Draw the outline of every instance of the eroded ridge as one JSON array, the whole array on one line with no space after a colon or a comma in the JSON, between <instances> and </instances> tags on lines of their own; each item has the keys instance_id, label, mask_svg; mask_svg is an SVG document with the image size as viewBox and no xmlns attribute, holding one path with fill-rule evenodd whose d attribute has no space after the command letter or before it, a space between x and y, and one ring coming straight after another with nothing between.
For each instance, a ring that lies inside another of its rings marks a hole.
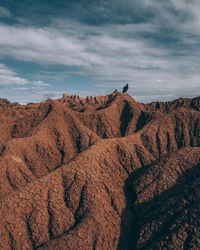
<instances>
[{"instance_id":1,"label":"eroded ridge","mask_svg":"<svg viewBox=\"0 0 200 250\"><path fill-rule=\"evenodd\" d=\"M172 102L145 104L135 102L128 94L123 94L116 91L105 97L94 97L83 99L76 96L69 97L64 94L62 99L53 101L49 100L43 103L26 105L12 104L4 100L0 104L0 129L1 133L0 144L1 148L0 159L0 205L0 248L5 249L160 249L164 248L173 249L200 249L199 216L199 204L200 128L199 98L189 99L179 99Z\"/></svg>"}]
</instances>

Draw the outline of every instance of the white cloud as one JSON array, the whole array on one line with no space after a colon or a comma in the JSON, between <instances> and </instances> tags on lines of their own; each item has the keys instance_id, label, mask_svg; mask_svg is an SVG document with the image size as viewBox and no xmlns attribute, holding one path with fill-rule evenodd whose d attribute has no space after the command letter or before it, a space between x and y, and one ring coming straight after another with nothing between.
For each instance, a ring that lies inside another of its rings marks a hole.
<instances>
[{"instance_id":1,"label":"white cloud","mask_svg":"<svg viewBox=\"0 0 200 250\"><path fill-rule=\"evenodd\" d=\"M164 7L162 2L161 1L159 7L160 11L159 12L161 16L161 19L165 20L167 23L166 27L169 26L174 27L172 28L177 29L178 32L182 32L183 36L187 34L200 35L200 28L199 30L200 22L200 14L199 16L200 8L200 1L198 0L189 0L191 1L185 0L169 0L168 3L168 10L163 8Z\"/></svg>"},{"instance_id":2,"label":"white cloud","mask_svg":"<svg viewBox=\"0 0 200 250\"><path fill-rule=\"evenodd\" d=\"M99 59L92 54L87 53L84 49L84 47L76 38L72 37L65 36L60 32L50 29L30 28L26 28L6 26L0 25L0 45L3 49L0 53L3 55L9 55L21 60L39 62L39 63L52 64L70 65L81 66L87 64L93 63L97 63Z\"/></svg>"},{"instance_id":3,"label":"white cloud","mask_svg":"<svg viewBox=\"0 0 200 250\"><path fill-rule=\"evenodd\" d=\"M15 72L11 69L7 67L3 64L0 64L0 85L11 85L15 84L20 85L24 85L28 83L28 80L23 78L19 77L16 72Z\"/></svg>"},{"instance_id":4,"label":"white cloud","mask_svg":"<svg viewBox=\"0 0 200 250\"><path fill-rule=\"evenodd\" d=\"M38 81L32 81L31 84L39 87L48 86L50 86L50 84L46 83L42 82L44 81L36 80Z\"/></svg>"},{"instance_id":5,"label":"white cloud","mask_svg":"<svg viewBox=\"0 0 200 250\"><path fill-rule=\"evenodd\" d=\"M17 85L19 86L12 89L21 90L27 90L34 87L38 88L36 89L50 86L51 85L40 80L36 80L32 81L26 79L18 76L18 75L13 69L9 68L5 65L4 64L0 64L0 86L6 86ZM26 85L26 87L22 87L19 85Z\"/></svg>"},{"instance_id":6,"label":"white cloud","mask_svg":"<svg viewBox=\"0 0 200 250\"><path fill-rule=\"evenodd\" d=\"M29 28L15 27L0 25L0 56L9 55L19 60L30 61L50 65L61 65L77 67L84 74L93 75L105 75L118 77L123 75L133 76L132 72L135 69L145 70L149 68L158 69L162 69L167 67L168 63L163 59L167 52L149 46L143 41L133 37L127 38L126 36L131 30L138 29L137 25L127 25L126 27L111 25L103 29L101 28L95 28L96 34L91 33L92 27L85 25L70 24L63 30L57 30L54 28ZM122 28L125 35L123 37L120 30L122 30ZM116 36L116 30L118 30L118 35Z\"/></svg>"}]
</instances>

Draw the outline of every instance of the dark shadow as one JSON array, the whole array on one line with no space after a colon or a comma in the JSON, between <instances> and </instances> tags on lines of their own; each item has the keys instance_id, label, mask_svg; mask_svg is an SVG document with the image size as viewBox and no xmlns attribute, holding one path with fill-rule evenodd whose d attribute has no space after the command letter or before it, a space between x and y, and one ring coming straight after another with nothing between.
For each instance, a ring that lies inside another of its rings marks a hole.
<instances>
[{"instance_id":1,"label":"dark shadow","mask_svg":"<svg viewBox=\"0 0 200 250\"><path fill-rule=\"evenodd\" d=\"M136 198L135 193L132 189L132 178L130 177L125 181L124 191L126 198L126 206L122 213L121 220L121 229L120 236L117 249L119 250L136 249L136 245L137 239L136 240L137 234L136 217L134 211L134 205Z\"/></svg>"},{"instance_id":2,"label":"dark shadow","mask_svg":"<svg viewBox=\"0 0 200 250\"><path fill-rule=\"evenodd\" d=\"M133 117L133 114L132 109L129 103L129 102L126 101L121 115L120 120L121 124L120 122L120 128L121 136L124 136L126 132L128 126Z\"/></svg>"},{"instance_id":3,"label":"dark shadow","mask_svg":"<svg viewBox=\"0 0 200 250\"><path fill-rule=\"evenodd\" d=\"M124 191L127 202L121 218L121 231L117 249L119 250L136 249L161 249L161 241L168 250L172 245L177 243L172 236L175 235L181 241L182 239L182 247L179 249L200 249L200 243L194 239L199 239L198 232L200 225L199 208L200 210L200 196L196 194L200 193L200 164L185 171L183 175L179 177L174 185L159 195L146 202L136 205L136 201L138 195L135 190L136 183L140 182L140 178L145 172L146 167L141 168L132 174L125 182ZM182 227L187 237L183 240L180 230ZM141 193L149 187L147 186L139 193ZM141 232L143 232L142 237Z\"/></svg>"},{"instance_id":4,"label":"dark shadow","mask_svg":"<svg viewBox=\"0 0 200 250\"><path fill-rule=\"evenodd\" d=\"M146 112L142 111L140 116L139 117L137 121L136 126L135 132L137 132L142 129L145 125L150 122L151 118L152 115Z\"/></svg>"}]
</instances>

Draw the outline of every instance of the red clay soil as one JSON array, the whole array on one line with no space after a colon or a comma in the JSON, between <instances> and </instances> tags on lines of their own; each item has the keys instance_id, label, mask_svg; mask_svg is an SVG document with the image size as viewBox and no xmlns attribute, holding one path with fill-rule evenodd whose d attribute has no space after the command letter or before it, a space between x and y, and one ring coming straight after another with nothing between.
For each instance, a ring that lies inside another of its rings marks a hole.
<instances>
[{"instance_id":1,"label":"red clay soil","mask_svg":"<svg viewBox=\"0 0 200 250\"><path fill-rule=\"evenodd\" d=\"M131 96L116 91L110 95L102 97L93 97L81 98L77 96L68 96L64 94L62 100L48 100L42 103L25 105L13 104L4 99L0 99L0 225L0 249L134 249L200 249L200 112L200 98L188 99L179 99L171 102L161 103L142 104L134 101Z\"/></svg>"}]
</instances>

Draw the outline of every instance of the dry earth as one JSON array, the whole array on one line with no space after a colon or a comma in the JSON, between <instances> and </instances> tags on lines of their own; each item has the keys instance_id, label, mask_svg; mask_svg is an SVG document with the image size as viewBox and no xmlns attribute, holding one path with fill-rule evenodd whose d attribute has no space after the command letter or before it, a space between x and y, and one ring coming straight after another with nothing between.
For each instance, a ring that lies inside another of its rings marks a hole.
<instances>
[{"instance_id":1,"label":"dry earth","mask_svg":"<svg viewBox=\"0 0 200 250\"><path fill-rule=\"evenodd\" d=\"M62 100L48 100L42 103L24 105L12 104L1 98L0 105L0 249L139 249L200 249L200 111L200 98L188 99L179 99L171 102L161 103L142 104L134 101L131 96L116 91L110 95L102 97L89 97L85 99L64 94Z\"/></svg>"}]
</instances>

